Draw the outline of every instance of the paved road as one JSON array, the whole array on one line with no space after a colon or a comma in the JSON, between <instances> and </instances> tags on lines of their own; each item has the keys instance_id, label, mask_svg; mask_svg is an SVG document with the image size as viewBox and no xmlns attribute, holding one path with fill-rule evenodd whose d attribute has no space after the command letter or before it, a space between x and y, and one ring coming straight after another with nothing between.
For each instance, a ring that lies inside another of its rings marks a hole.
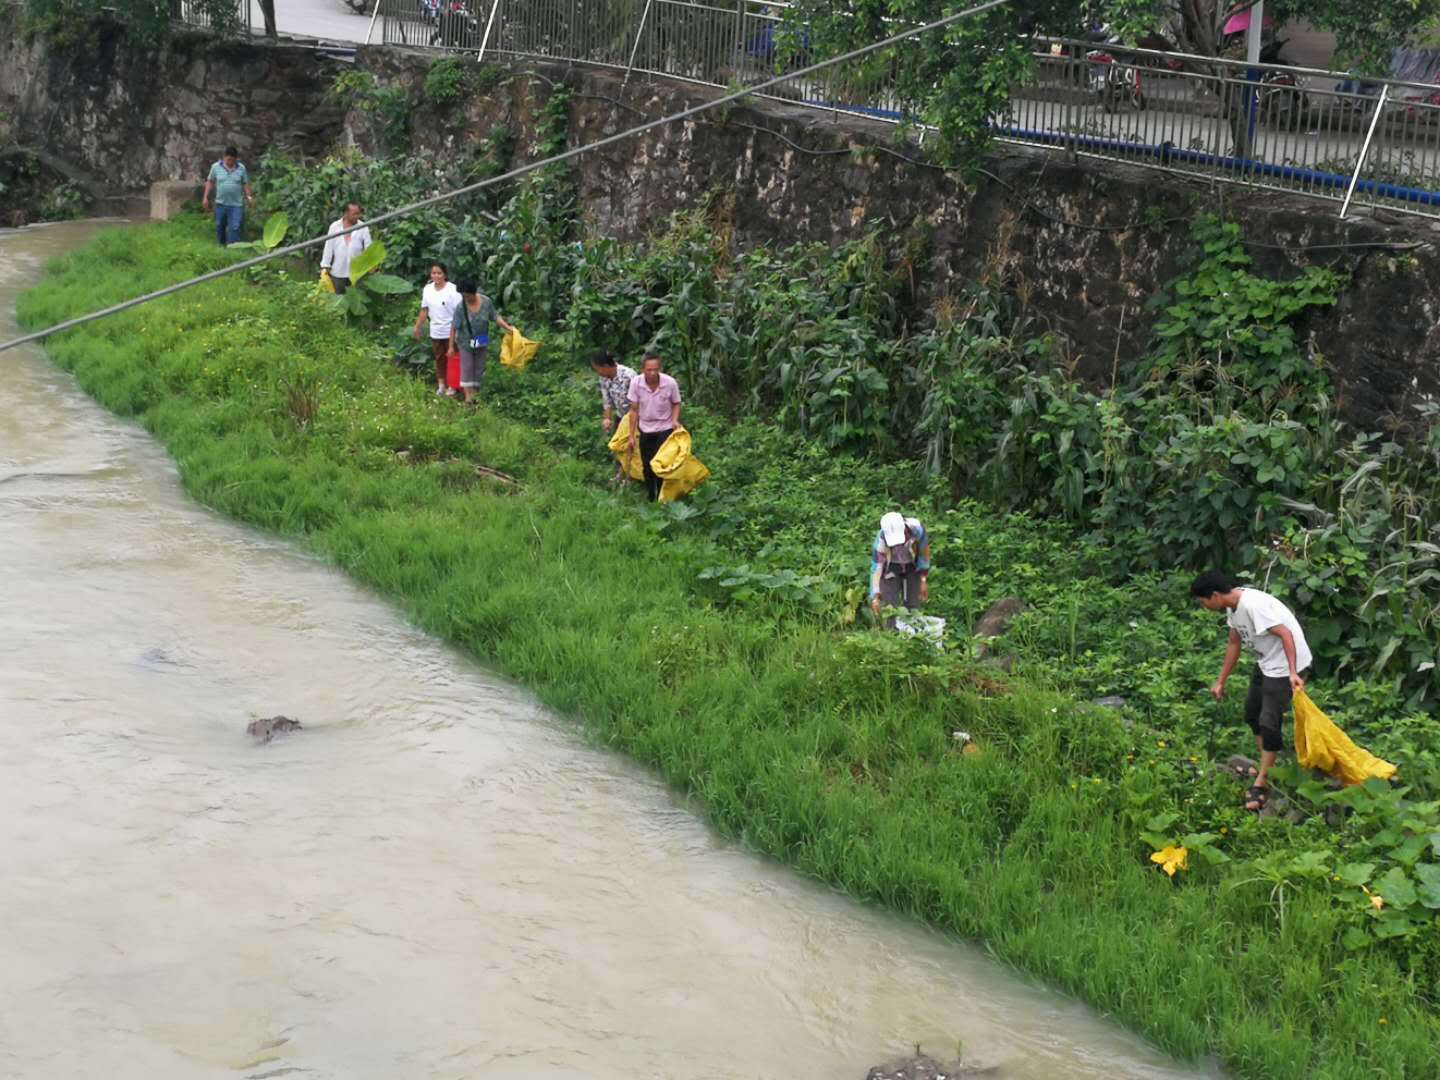
<instances>
[{"instance_id":1,"label":"paved road","mask_svg":"<svg viewBox=\"0 0 1440 1080\"><path fill-rule=\"evenodd\" d=\"M331 41L360 43L365 41L370 22L370 17L356 14L341 0L276 0L277 29L281 34L299 37L323 39ZM263 30L264 23L259 4L251 0L252 27L258 32ZM380 37L377 23L376 42Z\"/></svg>"}]
</instances>

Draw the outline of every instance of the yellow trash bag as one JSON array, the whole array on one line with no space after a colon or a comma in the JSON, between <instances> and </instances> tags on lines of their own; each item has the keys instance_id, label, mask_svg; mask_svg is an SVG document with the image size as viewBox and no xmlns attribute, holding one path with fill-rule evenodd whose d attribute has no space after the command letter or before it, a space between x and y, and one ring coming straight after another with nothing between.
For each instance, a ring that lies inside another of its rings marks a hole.
<instances>
[{"instance_id":1,"label":"yellow trash bag","mask_svg":"<svg viewBox=\"0 0 1440 1080\"><path fill-rule=\"evenodd\" d=\"M519 371L523 369L535 355L541 343L527 339L513 328L505 336L502 341L500 360L501 364Z\"/></svg>"},{"instance_id":2,"label":"yellow trash bag","mask_svg":"<svg viewBox=\"0 0 1440 1080\"><path fill-rule=\"evenodd\" d=\"M334 283L328 270L321 270L318 288L319 291L332 294L335 293Z\"/></svg>"},{"instance_id":3,"label":"yellow trash bag","mask_svg":"<svg viewBox=\"0 0 1440 1080\"><path fill-rule=\"evenodd\" d=\"M1357 745L1301 690L1293 694L1294 738L1297 757L1303 767L1317 769L1349 786L1357 785L1371 778L1388 779L1396 773L1396 766L1376 757Z\"/></svg>"},{"instance_id":4,"label":"yellow trash bag","mask_svg":"<svg viewBox=\"0 0 1440 1080\"><path fill-rule=\"evenodd\" d=\"M615 457L619 465L630 479L637 481L643 480L643 463L637 446L633 451L629 450L629 435L634 422L633 410L626 413L617 426L608 444L608 448Z\"/></svg>"},{"instance_id":5,"label":"yellow trash bag","mask_svg":"<svg viewBox=\"0 0 1440 1080\"><path fill-rule=\"evenodd\" d=\"M710 471L696 458L692 456L668 476L663 479L658 501L663 503L677 500L702 484L710 475Z\"/></svg>"},{"instance_id":6,"label":"yellow trash bag","mask_svg":"<svg viewBox=\"0 0 1440 1080\"><path fill-rule=\"evenodd\" d=\"M663 480L658 501L667 502L679 499L705 481L710 475L709 470L691 453L692 441L689 432L682 427L674 431L656 453L651 462L652 471Z\"/></svg>"},{"instance_id":7,"label":"yellow trash bag","mask_svg":"<svg viewBox=\"0 0 1440 1080\"><path fill-rule=\"evenodd\" d=\"M688 430L683 427L677 427L656 452L651 461L651 468L656 475L662 478L667 478L678 469L692 456L692 440Z\"/></svg>"}]
</instances>

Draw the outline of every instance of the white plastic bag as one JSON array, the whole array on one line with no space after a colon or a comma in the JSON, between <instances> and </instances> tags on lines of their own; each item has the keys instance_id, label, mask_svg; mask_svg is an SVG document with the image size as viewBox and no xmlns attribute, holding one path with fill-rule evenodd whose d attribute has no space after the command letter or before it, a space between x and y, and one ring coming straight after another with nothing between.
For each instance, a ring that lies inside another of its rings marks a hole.
<instances>
[{"instance_id":1,"label":"white plastic bag","mask_svg":"<svg viewBox=\"0 0 1440 1080\"><path fill-rule=\"evenodd\" d=\"M924 615L913 612L906 612L896 616L895 625L896 631L907 636L918 636L926 639L937 648L944 648L944 633L946 622L944 618Z\"/></svg>"}]
</instances>

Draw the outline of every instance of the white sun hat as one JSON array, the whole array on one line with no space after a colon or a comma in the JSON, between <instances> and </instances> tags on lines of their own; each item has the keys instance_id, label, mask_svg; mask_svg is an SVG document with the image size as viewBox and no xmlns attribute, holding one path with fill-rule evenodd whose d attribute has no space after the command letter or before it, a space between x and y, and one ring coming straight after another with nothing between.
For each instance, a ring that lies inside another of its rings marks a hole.
<instances>
[{"instance_id":1,"label":"white sun hat","mask_svg":"<svg viewBox=\"0 0 1440 1080\"><path fill-rule=\"evenodd\" d=\"M888 545L892 546L904 543L906 539L906 522L901 513L892 511L882 516L880 523L880 527L884 541Z\"/></svg>"}]
</instances>

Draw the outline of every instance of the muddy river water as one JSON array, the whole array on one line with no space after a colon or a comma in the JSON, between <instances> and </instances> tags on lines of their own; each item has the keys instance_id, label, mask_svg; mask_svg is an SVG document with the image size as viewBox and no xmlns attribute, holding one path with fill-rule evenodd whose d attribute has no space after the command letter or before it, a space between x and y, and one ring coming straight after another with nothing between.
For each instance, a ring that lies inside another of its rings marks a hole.
<instances>
[{"instance_id":1,"label":"muddy river water","mask_svg":"<svg viewBox=\"0 0 1440 1080\"><path fill-rule=\"evenodd\" d=\"M666 1078L862 1078L869 1066L918 1044L1018 1079L1197 1076L1079 1005L1021 981L979 951L852 902L721 839L647 772L594 746L515 687L412 628L387 605L289 544L220 519L185 498L166 453L141 430L100 410L34 348L0 354L0 1077L33 1078ZM15 294L39 278L46 260L83 242L94 224L0 232L0 337L10 336ZM244 736L247 720L277 712L302 719L305 730L261 746Z\"/></svg>"}]
</instances>

